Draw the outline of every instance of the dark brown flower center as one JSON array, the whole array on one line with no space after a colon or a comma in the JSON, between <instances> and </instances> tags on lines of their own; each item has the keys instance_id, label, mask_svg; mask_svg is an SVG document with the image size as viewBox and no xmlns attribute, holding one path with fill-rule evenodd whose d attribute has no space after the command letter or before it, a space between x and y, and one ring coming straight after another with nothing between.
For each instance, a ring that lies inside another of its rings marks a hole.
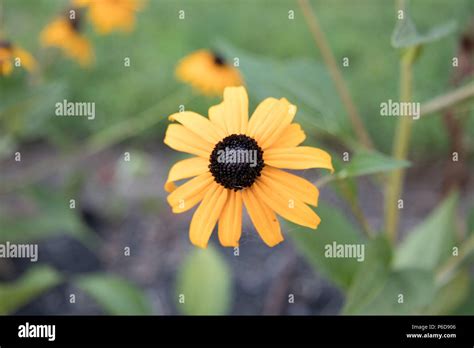
<instances>
[{"instance_id":1,"label":"dark brown flower center","mask_svg":"<svg viewBox=\"0 0 474 348\"><path fill-rule=\"evenodd\" d=\"M0 48L6 49L8 50L12 48L12 46L11 42L10 42L6 40L0 40Z\"/></svg>"},{"instance_id":2,"label":"dark brown flower center","mask_svg":"<svg viewBox=\"0 0 474 348\"><path fill-rule=\"evenodd\" d=\"M214 61L214 65L215 64L219 66L222 66L226 64L226 62L225 58L221 55L215 52L213 52Z\"/></svg>"},{"instance_id":3,"label":"dark brown flower center","mask_svg":"<svg viewBox=\"0 0 474 348\"><path fill-rule=\"evenodd\" d=\"M210 156L210 161L209 168L216 182L228 189L232 189L236 191L251 186L261 174L264 165L263 156L263 151L254 139L242 134L233 134L225 138L216 144Z\"/></svg>"},{"instance_id":4,"label":"dark brown flower center","mask_svg":"<svg viewBox=\"0 0 474 348\"><path fill-rule=\"evenodd\" d=\"M82 20L82 16L80 10L76 8L72 8L67 11L66 16L72 29L77 32L81 29Z\"/></svg>"}]
</instances>

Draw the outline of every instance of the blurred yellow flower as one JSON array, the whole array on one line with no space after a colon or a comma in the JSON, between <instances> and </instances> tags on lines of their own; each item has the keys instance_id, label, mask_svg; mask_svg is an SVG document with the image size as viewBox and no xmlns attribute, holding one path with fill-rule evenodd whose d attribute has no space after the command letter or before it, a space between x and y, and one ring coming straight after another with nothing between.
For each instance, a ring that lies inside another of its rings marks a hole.
<instances>
[{"instance_id":1,"label":"blurred yellow flower","mask_svg":"<svg viewBox=\"0 0 474 348\"><path fill-rule=\"evenodd\" d=\"M134 29L135 21L135 14L143 7L144 1L140 0L74 0L72 5L79 7L87 7L89 10L89 17L97 32L101 34L107 34L115 30L118 30L128 32Z\"/></svg>"},{"instance_id":2,"label":"blurred yellow flower","mask_svg":"<svg viewBox=\"0 0 474 348\"><path fill-rule=\"evenodd\" d=\"M209 119L193 112L182 112L171 115L170 120L180 123L169 125L163 142L175 150L191 154L196 156L178 162L171 168L164 189L170 193L167 200L174 213L181 213L189 210L200 203L192 218L189 234L192 244L205 248L214 228L218 222L218 237L223 246L239 246L242 226L242 211L244 205L252 222L263 241L271 247L284 240L276 214L294 223L316 229L321 219L308 205L317 206L319 191L312 183L283 169L325 168L333 171L331 157L327 152L317 148L299 145L304 141L305 135L299 124L293 122L297 108L285 99L267 98L259 104L249 120L248 113L248 96L244 87L229 87L224 90L224 99L222 103L209 109ZM188 178L193 178L177 188L173 182Z\"/></svg>"},{"instance_id":3,"label":"blurred yellow flower","mask_svg":"<svg viewBox=\"0 0 474 348\"><path fill-rule=\"evenodd\" d=\"M177 77L184 82L188 83L205 95L221 95L226 87L235 86L239 86L243 84L242 78L238 70L233 66L227 63L221 55L205 50L199 50L180 60L176 72Z\"/></svg>"},{"instance_id":4,"label":"blurred yellow flower","mask_svg":"<svg viewBox=\"0 0 474 348\"><path fill-rule=\"evenodd\" d=\"M48 47L50 46L60 48L64 53L64 54L77 61L83 66L87 66L91 64L93 59L93 52L89 41L79 31L79 18L71 19L65 16L65 17L58 18L46 26L41 33L40 39L43 46Z\"/></svg>"},{"instance_id":5,"label":"blurred yellow flower","mask_svg":"<svg viewBox=\"0 0 474 348\"><path fill-rule=\"evenodd\" d=\"M10 75L12 71L14 66L20 66L31 72L36 68L36 62L30 53L6 40L0 40L0 76L6 76Z\"/></svg>"}]
</instances>

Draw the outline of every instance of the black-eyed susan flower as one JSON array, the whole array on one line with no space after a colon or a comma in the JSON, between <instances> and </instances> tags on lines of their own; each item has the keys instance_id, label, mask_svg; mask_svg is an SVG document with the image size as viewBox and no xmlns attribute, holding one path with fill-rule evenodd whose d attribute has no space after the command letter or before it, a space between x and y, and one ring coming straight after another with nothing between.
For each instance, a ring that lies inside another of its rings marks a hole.
<instances>
[{"instance_id":1,"label":"black-eyed susan flower","mask_svg":"<svg viewBox=\"0 0 474 348\"><path fill-rule=\"evenodd\" d=\"M69 16L64 16L56 19L45 27L41 33L40 39L43 46L48 47L56 47L62 50L64 54L78 62L83 66L87 66L91 64L93 59L93 52L90 42L80 32L80 20L79 13L77 13L74 19Z\"/></svg>"},{"instance_id":2,"label":"black-eyed susan flower","mask_svg":"<svg viewBox=\"0 0 474 348\"><path fill-rule=\"evenodd\" d=\"M202 93L206 95L221 95L226 87L235 86L239 86L243 84L242 78L238 70L232 65L227 62L223 57L216 53L205 50L199 50L187 56L180 61L176 70L177 77L182 81L188 83Z\"/></svg>"},{"instance_id":3,"label":"black-eyed susan flower","mask_svg":"<svg viewBox=\"0 0 474 348\"><path fill-rule=\"evenodd\" d=\"M134 29L136 11L137 12L142 8L144 2L141 0L74 0L73 5L80 7L87 7L89 11L89 17L97 32L101 34L107 34L116 30L128 32Z\"/></svg>"},{"instance_id":4,"label":"black-eyed susan flower","mask_svg":"<svg viewBox=\"0 0 474 348\"><path fill-rule=\"evenodd\" d=\"M209 109L209 119L193 112L182 112L171 115L170 119L179 123L169 125L164 140L165 144L176 150L196 156L182 160L171 167L165 188L169 193L167 200L174 213L182 213L199 204L190 224L190 241L197 246L206 247L215 225L218 224L218 236L222 246L237 246L241 235L243 205L260 236L267 245L273 246L284 240L276 214L297 224L315 229L321 220L309 206L317 206L319 190L307 180L281 169L297 169L320 168L333 169L330 155L321 149L299 145L304 141L305 135L299 124L293 122L297 108L285 99L266 98L248 119L248 97L244 87L227 87L224 92L224 102ZM178 187L174 186L177 180L193 178Z\"/></svg>"},{"instance_id":5,"label":"black-eyed susan flower","mask_svg":"<svg viewBox=\"0 0 474 348\"><path fill-rule=\"evenodd\" d=\"M36 68L36 62L32 55L25 50L17 46L6 40L0 40L0 76L6 76L10 75L15 65L16 66L22 67L31 72Z\"/></svg>"}]
</instances>

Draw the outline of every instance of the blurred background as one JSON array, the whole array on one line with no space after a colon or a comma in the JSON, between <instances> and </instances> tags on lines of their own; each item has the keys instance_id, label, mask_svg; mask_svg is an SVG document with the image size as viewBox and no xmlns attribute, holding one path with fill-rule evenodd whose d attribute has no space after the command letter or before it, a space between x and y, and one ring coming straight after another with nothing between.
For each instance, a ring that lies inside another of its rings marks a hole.
<instances>
[{"instance_id":1,"label":"blurred background","mask_svg":"<svg viewBox=\"0 0 474 348\"><path fill-rule=\"evenodd\" d=\"M402 309L359 296L351 281L361 266L354 260L324 260L321 256L325 243L364 240L351 209L332 185L321 186L320 206L316 210L324 222L315 232L287 224L283 229L286 241L272 249L264 245L246 218L238 255L234 249L221 247L214 235L206 253L194 248L187 239L191 212L175 216L167 204L163 187L169 168L181 155L162 144L168 115L178 111L180 106L204 115L221 98L203 96L174 77L178 60L199 49L211 49L232 61L236 56L250 96L250 113L265 96L285 97L298 106L296 121L302 123L308 137L305 143L326 149L340 162L344 152L354 150L356 141L329 74L296 0L229 0L171 1L149 0L137 14L133 32L98 35L85 16L81 31L90 41L96 56L93 65L84 68L56 50L42 47L38 35L45 26L70 7L69 2L56 0L2 0L2 35L36 57L39 71L32 73L16 68L10 76L0 76L0 243L39 243L39 260L0 259L0 314L258 314L321 315L342 313L474 313L472 267L467 258L464 270L442 285L428 282L425 288L408 287L406 299L416 301ZM400 242L429 217L447 217L430 223L454 235L474 232L473 136L474 122L472 106L467 103L457 108L455 120L444 111L414 122L404 196L405 208L401 213ZM395 1L359 0L310 1L377 151L389 156L397 119L380 117L380 102L398 99L400 51L391 46L390 38L398 20ZM434 1L409 1L410 14L421 32L452 20L457 28L444 37L424 46L414 68L413 99L422 103L471 81L474 46L474 4L471 0ZM362 211L375 231L383 230L383 190L376 176L358 176L354 178ZM55 117L55 104L64 100L95 102L95 120L78 117ZM302 174L313 182L327 174L313 169ZM463 153L462 166L452 167L452 151ZM464 56L462 69L453 70L452 57ZM399 284L388 281L386 289L396 291ZM410 277L413 284L424 283L421 276ZM349 57L349 67L342 66L342 57ZM460 188L458 193L447 195L452 186ZM439 243L435 236L424 243ZM21 161L15 161L16 152L21 152ZM75 209L70 208L70 199L75 199ZM130 58L130 66L123 65L126 58ZM178 18L184 9L185 19Z\"/></svg>"}]
</instances>

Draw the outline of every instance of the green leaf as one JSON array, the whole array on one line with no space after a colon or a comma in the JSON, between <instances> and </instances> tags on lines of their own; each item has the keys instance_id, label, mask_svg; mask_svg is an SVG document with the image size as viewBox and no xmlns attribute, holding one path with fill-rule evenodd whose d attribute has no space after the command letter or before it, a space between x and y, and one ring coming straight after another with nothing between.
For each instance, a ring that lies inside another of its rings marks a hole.
<instances>
[{"instance_id":1,"label":"green leaf","mask_svg":"<svg viewBox=\"0 0 474 348\"><path fill-rule=\"evenodd\" d=\"M355 275L354 280L347 293L345 306L342 312L348 314L355 313L362 307L369 303L373 298L381 289L384 285L390 273L390 264L392 257L392 249L384 234L380 234L367 245L364 261L358 269Z\"/></svg>"},{"instance_id":2,"label":"green leaf","mask_svg":"<svg viewBox=\"0 0 474 348\"><path fill-rule=\"evenodd\" d=\"M456 22L452 21L435 27L424 34L420 34L414 22L407 12L405 12L405 18L398 20L394 30L392 34L391 41L392 46L396 48L404 48L416 46L436 41L454 32L456 28Z\"/></svg>"},{"instance_id":3,"label":"green leaf","mask_svg":"<svg viewBox=\"0 0 474 348\"><path fill-rule=\"evenodd\" d=\"M243 75L251 97L258 102L268 97L280 98L284 97L297 106L296 122L303 124L309 134L324 131L334 135L338 134L349 133L347 123L344 119L345 115L330 76L324 66L318 62L307 59L295 58L285 61L281 61L266 57L253 54L237 48L227 43L221 42L218 46L219 51L224 53L227 57L239 57L239 68Z\"/></svg>"},{"instance_id":4,"label":"green leaf","mask_svg":"<svg viewBox=\"0 0 474 348\"><path fill-rule=\"evenodd\" d=\"M180 301L177 304L178 310L184 314L193 315L220 315L228 313L232 296L231 292L232 288L231 286L230 271L228 266L223 258L211 245L206 249L193 249L180 266L177 283L177 297Z\"/></svg>"},{"instance_id":5,"label":"green leaf","mask_svg":"<svg viewBox=\"0 0 474 348\"><path fill-rule=\"evenodd\" d=\"M416 268L428 270L433 270L451 255L454 244L453 228L454 224L454 217L458 195L457 193L452 193L442 202L438 206L426 219L412 230L398 248L395 255L394 268L398 269L409 268Z\"/></svg>"},{"instance_id":6,"label":"green leaf","mask_svg":"<svg viewBox=\"0 0 474 348\"><path fill-rule=\"evenodd\" d=\"M359 244L363 243L360 233L351 222L347 221L344 215L334 208L321 203L315 210L321 218L321 223L316 230L294 225L286 222L287 226L291 226L288 230L288 234L292 239L298 249L316 271L325 274L332 281L343 289L348 289L360 264L355 258L334 258L326 257L326 252L334 243L341 244Z\"/></svg>"},{"instance_id":7,"label":"green leaf","mask_svg":"<svg viewBox=\"0 0 474 348\"><path fill-rule=\"evenodd\" d=\"M453 314L458 315L474 315L474 279L470 278L469 290L469 294L462 303L458 307L454 312Z\"/></svg>"},{"instance_id":8,"label":"green leaf","mask_svg":"<svg viewBox=\"0 0 474 348\"><path fill-rule=\"evenodd\" d=\"M86 227L76 213L77 209L69 209L69 198L65 197L61 193L39 188L35 188L24 192L24 197L33 204L34 213L30 214L25 214L20 218L11 215L6 211L0 211L0 242L9 241L13 243L18 243L35 241L50 237L59 234L64 233L74 237L91 247L98 237Z\"/></svg>"},{"instance_id":9,"label":"green leaf","mask_svg":"<svg viewBox=\"0 0 474 348\"><path fill-rule=\"evenodd\" d=\"M151 304L142 290L132 283L120 277L112 275L96 273L81 276L74 280L74 284L94 299L108 314L117 315L148 315L152 314Z\"/></svg>"},{"instance_id":10,"label":"green leaf","mask_svg":"<svg viewBox=\"0 0 474 348\"><path fill-rule=\"evenodd\" d=\"M435 287L433 273L418 269L405 269L401 271L391 272L382 283L378 283L379 280L374 284L373 293L370 294L370 300L366 301L350 311L345 312L348 314L369 314L373 315L380 314L394 314L398 315L405 314L414 314L418 313L426 306L432 302L435 294Z\"/></svg>"},{"instance_id":11,"label":"green leaf","mask_svg":"<svg viewBox=\"0 0 474 348\"><path fill-rule=\"evenodd\" d=\"M352 159L344 166L339 170L336 169L335 178L342 179L350 177L355 177L389 171L406 167L411 164L407 161L395 159L374 151L360 151L354 155ZM347 162L338 162L344 164Z\"/></svg>"},{"instance_id":12,"label":"green leaf","mask_svg":"<svg viewBox=\"0 0 474 348\"><path fill-rule=\"evenodd\" d=\"M469 296L470 280L470 276L468 271L464 270L458 273L454 278L445 285L437 289L436 297L434 299L425 310L423 314L430 315L442 315L453 314L453 311L461 305Z\"/></svg>"},{"instance_id":13,"label":"green leaf","mask_svg":"<svg viewBox=\"0 0 474 348\"><path fill-rule=\"evenodd\" d=\"M46 266L34 266L27 271L16 281L9 283L0 283L0 315L10 314L31 301L49 289L50 289L60 283L62 277L53 269Z\"/></svg>"}]
</instances>

